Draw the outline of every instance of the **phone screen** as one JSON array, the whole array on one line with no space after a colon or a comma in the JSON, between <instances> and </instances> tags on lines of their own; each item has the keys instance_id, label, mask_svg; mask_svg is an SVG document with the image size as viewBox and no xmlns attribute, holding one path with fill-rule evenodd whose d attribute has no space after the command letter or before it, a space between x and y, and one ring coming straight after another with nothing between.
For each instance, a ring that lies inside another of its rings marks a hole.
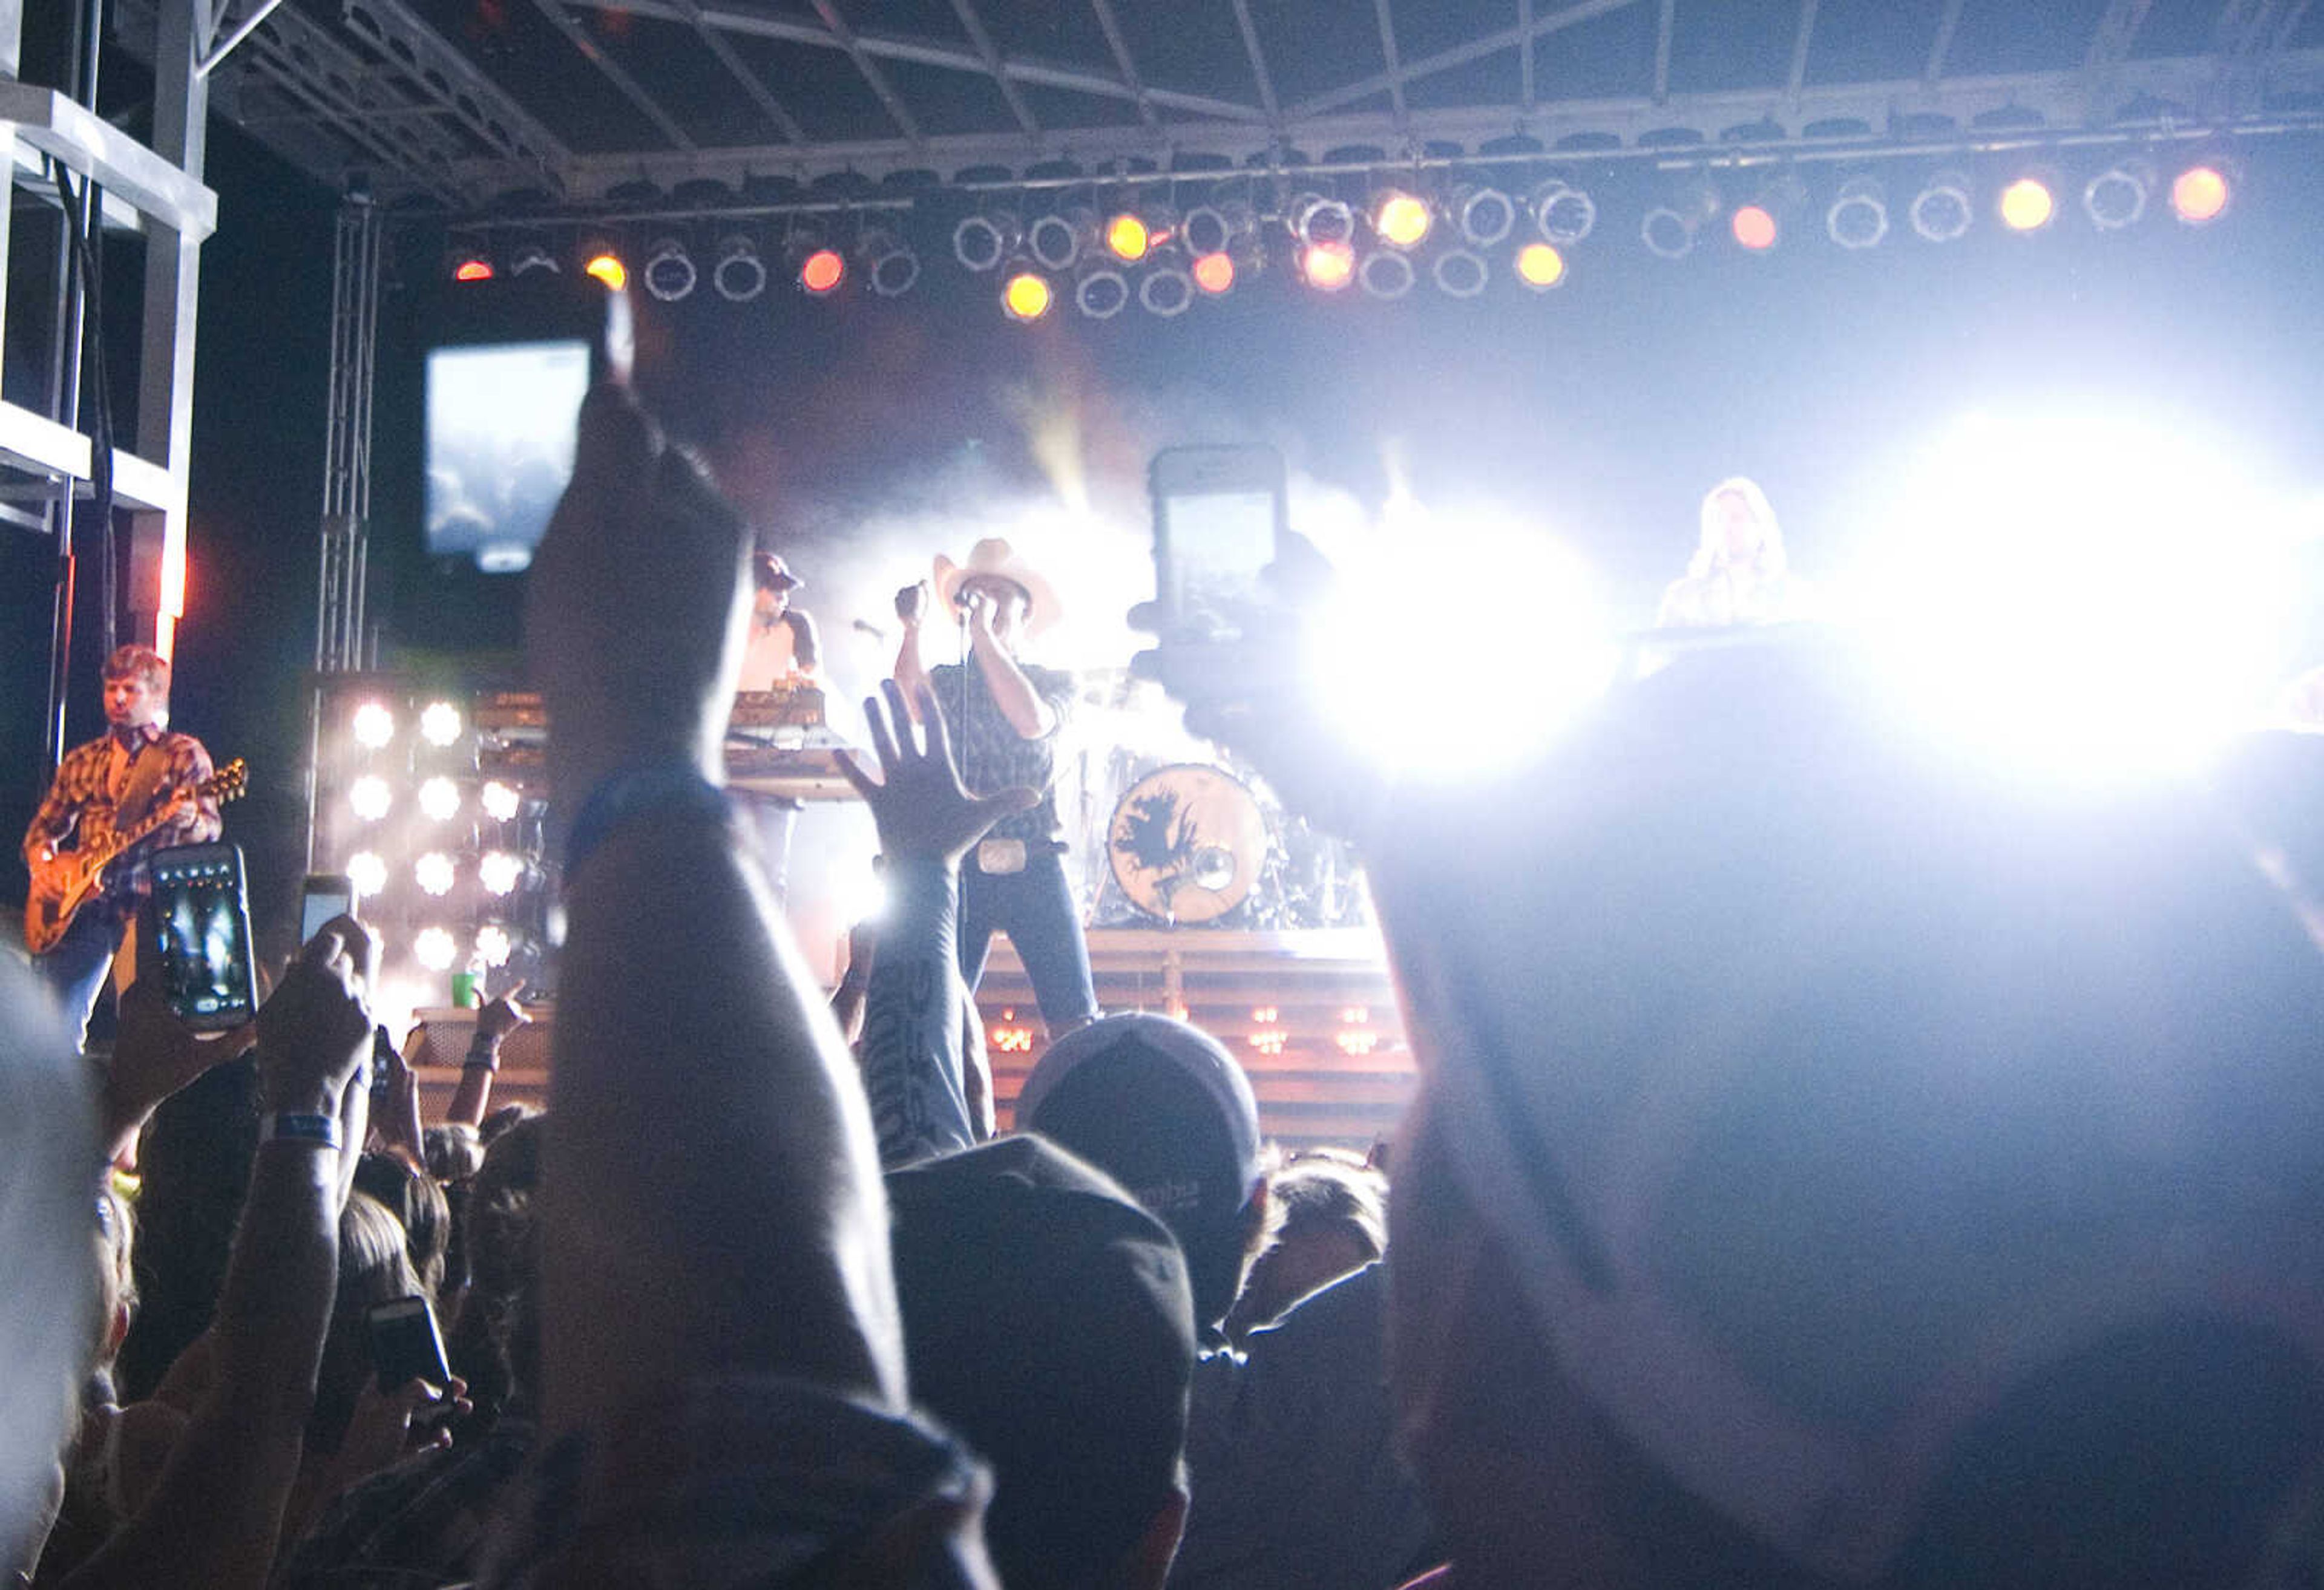
<instances>
[{"instance_id":1,"label":"phone screen","mask_svg":"<svg viewBox=\"0 0 2324 1590\"><path fill-rule=\"evenodd\" d=\"M351 883L343 876L310 876L303 887L300 941L302 945L311 941L325 925L340 916L353 914L355 906L355 896Z\"/></svg>"},{"instance_id":2,"label":"phone screen","mask_svg":"<svg viewBox=\"0 0 2324 1590\"><path fill-rule=\"evenodd\" d=\"M1261 597L1260 573L1274 557L1277 505L1273 493L1264 490L1235 489L1165 495L1161 500L1160 540L1167 548L1167 588L1158 593L1178 625L1199 631L1239 632Z\"/></svg>"},{"instance_id":3,"label":"phone screen","mask_svg":"<svg viewBox=\"0 0 2324 1590\"><path fill-rule=\"evenodd\" d=\"M390 1392L419 1378L441 1388L445 1388L450 1374L433 1311L425 1298L416 1294L371 1308L366 1318L373 1365L382 1389Z\"/></svg>"},{"instance_id":4,"label":"phone screen","mask_svg":"<svg viewBox=\"0 0 2324 1590\"><path fill-rule=\"evenodd\" d=\"M255 1007L254 968L241 851L234 845L197 845L160 851L152 861L153 929L158 935L163 991L172 1011L198 1030L222 1030L249 1019Z\"/></svg>"}]
</instances>

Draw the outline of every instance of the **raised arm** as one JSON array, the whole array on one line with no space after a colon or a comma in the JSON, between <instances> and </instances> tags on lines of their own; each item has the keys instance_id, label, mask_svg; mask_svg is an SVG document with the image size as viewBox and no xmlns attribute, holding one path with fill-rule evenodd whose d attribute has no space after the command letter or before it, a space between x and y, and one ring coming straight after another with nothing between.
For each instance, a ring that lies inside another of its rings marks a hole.
<instances>
[{"instance_id":1,"label":"raised arm","mask_svg":"<svg viewBox=\"0 0 2324 1590\"><path fill-rule=\"evenodd\" d=\"M553 1433L578 1433L603 1455L627 1423L677 1404L693 1378L748 1371L820 1383L892 1409L903 1405L902 1357L870 1121L844 1051L726 817L718 742L740 657L748 534L696 468L621 391L601 389L585 406L576 471L535 566L527 622L530 664L548 699L553 784L568 833L567 914L545 1185L544 1419Z\"/></svg>"},{"instance_id":2,"label":"raised arm","mask_svg":"<svg viewBox=\"0 0 2324 1590\"><path fill-rule=\"evenodd\" d=\"M461 1078L447 1107L445 1125L482 1127L499 1066L501 1050L508 1035L531 1020L516 1001L524 986L521 982L486 1004L478 1012L468 1052L464 1059Z\"/></svg>"},{"instance_id":3,"label":"raised arm","mask_svg":"<svg viewBox=\"0 0 2324 1590\"><path fill-rule=\"evenodd\" d=\"M362 925L341 917L309 943L259 1015L259 1062L265 1127L211 1333L217 1376L139 1513L63 1584L71 1590L176 1584L231 1587L262 1585L271 1570L285 1507L295 1480L337 1281L338 1221L366 1127L367 1092L363 1068L373 1028L364 997L376 949Z\"/></svg>"},{"instance_id":4,"label":"raised arm","mask_svg":"<svg viewBox=\"0 0 2324 1590\"><path fill-rule=\"evenodd\" d=\"M899 590L895 602L895 610L901 627L901 639L891 676L903 692L908 712L930 685L921 649L921 630L931 595L926 581Z\"/></svg>"},{"instance_id":5,"label":"raised arm","mask_svg":"<svg viewBox=\"0 0 2324 1590\"><path fill-rule=\"evenodd\" d=\"M882 685L885 699L864 702L873 749L881 760L885 782L874 783L852 757L841 752L842 768L872 809L882 847L889 895L866 994L860 1060L884 1168L969 1147L980 1139L963 1055L963 1007L954 957L960 857L1001 818L1033 804L1038 792L1020 788L978 799L966 794L953 761L945 721L933 694L923 691L918 705L926 743L915 736L907 697L895 683Z\"/></svg>"},{"instance_id":6,"label":"raised arm","mask_svg":"<svg viewBox=\"0 0 2324 1590\"><path fill-rule=\"evenodd\" d=\"M1045 698L991 630L990 603L971 598L971 653L994 702L1013 730L1024 740L1041 739L1056 730L1061 718L1056 705Z\"/></svg>"}]
</instances>

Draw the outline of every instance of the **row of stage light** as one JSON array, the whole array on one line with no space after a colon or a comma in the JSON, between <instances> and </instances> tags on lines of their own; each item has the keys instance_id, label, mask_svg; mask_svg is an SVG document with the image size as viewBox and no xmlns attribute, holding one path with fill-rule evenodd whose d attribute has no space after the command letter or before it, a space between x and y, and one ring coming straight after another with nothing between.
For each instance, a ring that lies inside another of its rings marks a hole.
<instances>
[{"instance_id":1,"label":"row of stage light","mask_svg":"<svg viewBox=\"0 0 2324 1590\"><path fill-rule=\"evenodd\" d=\"M1600 200L1577 176L1546 177L1525 193L1472 181L1433 194L1394 186L1376 187L1359 203L1321 188L1299 193L1271 216L1240 198L1193 206L1063 207L1030 216L997 205L960 217L950 234L953 257L967 271L998 280L1001 308L1017 322L1039 321L1065 301L1089 319L1111 319L1134 302L1154 317L1178 317L1202 299L1224 297L1285 253L1298 280L1321 294L1354 290L1380 299L1401 299L1426 279L1447 297L1475 298L1489 287L1499 261L1519 286L1543 293L1567 280L1572 252L1600 231ZM583 240L577 267L617 290L634 280L657 300L681 301L704 283L728 302L752 302L773 282L769 253L804 295L830 299L858 280L874 296L900 298L918 282L921 259L899 229L887 225L862 232L852 252L835 245L819 227L789 232L771 251L741 232L717 240L706 272L680 236L653 237L637 264L609 237ZM1650 253L1675 261L1712 242L1749 253L1769 253L1819 216L1810 191L1794 166L1758 173L1688 171L1668 181L1643 209L1637 237ZM2066 213L2070 188L2057 170L2027 164L1982 185L1961 169L1931 172L1902 204L1902 222L1923 243L1943 245L1969 234L1987 211L2006 233L2042 233ZM2081 184L2079 205L2092 228L2107 233L2135 226L2162 207L2184 225L2206 225L2227 212L2236 183L2226 162L2207 158L2185 161L2168 174L2144 155L2116 160ZM1886 185L1862 171L1842 178L1821 208L1821 233L1839 248L1859 251L1879 246L1899 229ZM456 281L493 280L501 268L488 251L460 246L447 266ZM562 269L560 257L536 241L512 253L510 274Z\"/></svg>"}]
</instances>

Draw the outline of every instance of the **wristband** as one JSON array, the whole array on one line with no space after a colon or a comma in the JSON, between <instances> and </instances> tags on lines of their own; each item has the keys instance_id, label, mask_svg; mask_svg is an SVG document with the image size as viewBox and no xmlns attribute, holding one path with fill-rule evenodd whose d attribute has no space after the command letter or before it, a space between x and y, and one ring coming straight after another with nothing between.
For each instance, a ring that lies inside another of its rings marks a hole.
<instances>
[{"instance_id":1,"label":"wristband","mask_svg":"<svg viewBox=\"0 0 2324 1590\"><path fill-rule=\"evenodd\" d=\"M479 1029L473 1034L466 1056L463 1062L463 1069L481 1067L496 1072L499 1068L499 1043L489 1034Z\"/></svg>"},{"instance_id":2,"label":"wristband","mask_svg":"<svg viewBox=\"0 0 2324 1590\"><path fill-rule=\"evenodd\" d=\"M261 1125L259 1142L262 1145L277 1142L307 1145L335 1151L341 1147L339 1122L334 1116L288 1112L278 1112L266 1117Z\"/></svg>"},{"instance_id":3,"label":"wristband","mask_svg":"<svg viewBox=\"0 0 2324 1590\"><path fill-rule=\"evenodd\" d=\"M710 784L694 766L664 762L635 767L609 776L588 795L578 812L567 840L563 871L568 879L615 829L639 814L652 812L667 817L690 814L712 818L723 824L731 820L732 804L725 792Z\"/></svg>"}]
</instances>

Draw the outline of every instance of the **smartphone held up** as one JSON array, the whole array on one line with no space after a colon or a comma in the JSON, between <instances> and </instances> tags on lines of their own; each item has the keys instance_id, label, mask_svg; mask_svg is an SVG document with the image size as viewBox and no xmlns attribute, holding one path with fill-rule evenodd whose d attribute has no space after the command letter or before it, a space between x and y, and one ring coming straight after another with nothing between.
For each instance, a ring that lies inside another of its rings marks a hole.
<instances>
[{"instance_id":1,"label":"smartphone held up","mask_svg":"<svg viewBox=\"0 0 2324 1590\"><path fill-rule=\"evenodd\" d=\"M227 1031L252 1019L257 1006L254 953L241 848L226 842L174 847L155 852L149 866L152 887L140 927L157 946L161 989L172 1012L196 1032Z\"/></svg>"}]
</instances>

